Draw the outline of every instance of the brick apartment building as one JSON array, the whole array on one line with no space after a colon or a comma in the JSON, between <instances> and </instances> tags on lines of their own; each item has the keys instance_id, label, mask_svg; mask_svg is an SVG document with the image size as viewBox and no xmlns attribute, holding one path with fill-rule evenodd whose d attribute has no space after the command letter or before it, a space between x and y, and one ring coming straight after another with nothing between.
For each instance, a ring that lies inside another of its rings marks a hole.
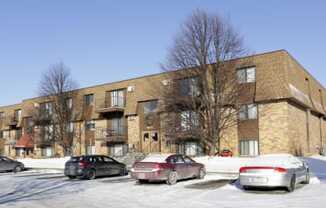
<instances>
[{"instance_id":1,"label":"brick apartment building","mask_svg":"<svg viewBox=\"0 0 326 208\"><path fill-rule=\"evenodd\" d=\"M228 131L227 136L221 140L221 148L229 148L238 156L249 156L272 153L287 153L308 155L319 153L326 141L326 89L304 69L289 53L284 50L280 50L235 60L244 63L246 59L251 59L250 66L243 65L239 68L234 68L241 76L239 84L244 85L241 102L243 111L239 114L238 124ZM167 73L161 73L133 79L78 89L75 97L66 101L73 112L73 119L66 129L74 134L74 154L109 154L113 156L121 156L131 150L147 153L152 152L179 152L191 155L203 154L200 147L199 138L185 138L172 142L167 139L161 127L164 122L160 119L161 111L160 88L167 84ZM20 104L0 107L0 154L16 157L43 157L62 156L63 152L60 146L52 142L46 136L51 133L51 126L36 125L31 114L35 110L43 109L51 114L51 102L41 97L23 100ZM155 118L153 123L147 120L151 115ZM42 135L42 139L37 139Z\"/></svg>"}]
</instances>

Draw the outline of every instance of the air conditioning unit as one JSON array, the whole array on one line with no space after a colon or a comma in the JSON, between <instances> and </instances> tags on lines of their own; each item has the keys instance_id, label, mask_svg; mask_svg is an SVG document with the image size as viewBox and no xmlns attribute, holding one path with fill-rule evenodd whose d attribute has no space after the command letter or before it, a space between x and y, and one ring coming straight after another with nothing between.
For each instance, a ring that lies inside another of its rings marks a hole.
<instances>
[{"instance_id":1,"label":"air conditioning unit","mask_svg":"<svg viewBox=\"0 0 326 208\"><path fill-rule=\"evenodd\" d=\"M128 86L127 88L127 92L133 92L135 90L135 86Z\"/></svg>"},{"instance_id":2,"label":"air conditioning unit","mask_svg":"<svg viewBox=\"0 0 326 208\"><path fill-rule=\"evenodd\" d=\"M170 80L166 79L167 80L163 80L161 81L162 85L167 86L170 82Z\"/></svg>"}]
</instances>

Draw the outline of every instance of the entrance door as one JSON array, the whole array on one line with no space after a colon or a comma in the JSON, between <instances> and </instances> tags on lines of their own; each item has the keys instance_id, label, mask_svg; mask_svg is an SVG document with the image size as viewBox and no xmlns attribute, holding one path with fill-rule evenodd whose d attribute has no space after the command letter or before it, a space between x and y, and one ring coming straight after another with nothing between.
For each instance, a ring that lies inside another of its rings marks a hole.
<instances>
[{"instance_id":1,"label":"entrance door","mask_svg":"<svg viewBox=\"0 0 326 208\"><path fill-rule=\"evenodd\" d=\"M144 131L142 135L142 150L145 154L146 153L160 152L160 142L159 135L157 131Z\"/></svg>"}]
</instances>

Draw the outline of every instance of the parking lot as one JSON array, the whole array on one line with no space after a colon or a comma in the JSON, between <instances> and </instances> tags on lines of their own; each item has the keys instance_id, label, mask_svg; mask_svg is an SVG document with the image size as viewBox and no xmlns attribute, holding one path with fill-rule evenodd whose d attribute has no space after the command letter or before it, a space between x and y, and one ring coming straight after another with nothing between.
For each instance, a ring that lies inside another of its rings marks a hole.
<instances>
[{"instance_id":1,"label":"parking lot","mask_svg":"<svg viewBox=\"0 0 326 208\"><path fill-rule=\"evenodd\" d=\"M260 207L264 206L269 207L320 207L326 202L326 198L322 197L326 191L326 186L324 172L320 167L325 167L325 161L311 160L309 162L315 175L309 185L299 185L294 193L288 193L282 190L277 189L267 190L251 190L246 192L239 186L238 182L233 180L225 175L208 174L203 180L189 180L181 181L175 185L171 186L161 183L151 183L139 184L128 176L99 178L95 180L70 180L63 176L62 171L41 169L35 170L30 170L16 174L12 173L0 173L0 207L68 207L111 207L211 207Z\"/></svg>"}]
</instances>

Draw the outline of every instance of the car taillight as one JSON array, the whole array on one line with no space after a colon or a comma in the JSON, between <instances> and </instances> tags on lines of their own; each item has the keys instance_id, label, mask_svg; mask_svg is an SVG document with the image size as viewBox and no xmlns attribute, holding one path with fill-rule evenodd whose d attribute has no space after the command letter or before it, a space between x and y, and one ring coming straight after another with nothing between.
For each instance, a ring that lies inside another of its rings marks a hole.
<instances>
[{"instance_id":1,"label":"car taillight","mask_svg":"<svg viewBox=\"0 0 326 208\"><path fill-rule=\"evenodd\" d=\"M79 167L81 168L85 168L90 164L88 162L84 161L80 161L79 163Z\"/></svg>"},{"instance_id":2,"label":"car taillight","mask_svg":"<svg viewBox=\"0 0 326 208\"><path fill-rule=\"evenodd\" d=\"M248 171L249 170L274 170L276 172L281 173L285 173L288 171L284 168L278 167L272 167L266 166L268 167L262 166L255 167L251 166L252 167L241 167L239 170L240 173L244 173Z\"/></svg>"},{"instance_id":3,"label":"car taillight","mask_svg":"<svg viewBox=\"0 0 326 208\"><path fill-rule=\"evenodd\" d=\"M157 163L156 165L155 163L155 166L152 171L158 171L162 169L162 168L161 164Z\"/></svg>"},{"instance_id":4,"label":"car taillight","mask_svg":"<svg viewBox=\"0 0 326 208\"><path fill-rule=\"evenodd\" d=\"M276 172L282 173L286 173L288 171L284 168L279 167L275 167L274 170Z\"/></svg>"}]
</instances>

